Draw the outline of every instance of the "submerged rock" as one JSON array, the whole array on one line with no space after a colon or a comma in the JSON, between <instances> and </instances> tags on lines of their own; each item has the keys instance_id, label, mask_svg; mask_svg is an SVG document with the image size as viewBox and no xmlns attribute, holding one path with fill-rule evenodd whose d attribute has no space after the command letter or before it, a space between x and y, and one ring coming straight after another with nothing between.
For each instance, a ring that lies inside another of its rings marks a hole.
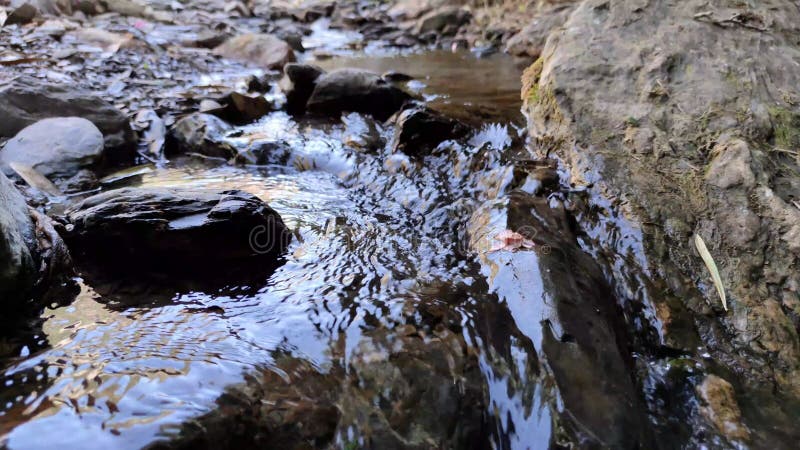
<instances>
[{"instance_id":1,"label":"submerged rock","mask_svg":"<svg viewBox=\"0 0 800 450\"><path fill-rule=\"evenodd\" d=\"M27 312L30 307L35 305L35 297L53 284L70 274L68 254L60 237L54 230L49 219L28 207L23 197L7 177L0 172L0 298L3 302L5 319Z\"/></svg>"},{"instance_id":2,"label":"submerged rock","mask_svg":"<svg viewBox=\"0 0 800 450\"><path fill-rule=\"evenodd\" d=\"M170 131L169 136L171 142L167 147L167 156L185 152L197 153L205 156L228 159L236 155L236 149L223 141L224 135L234 127L214 115L203 113L193 113L177 121Z\"/></svg>"},{"instance_id":3,"label":"submerged rock","mask_svg":"<svg viewBox=\"0 0 800 450\"><path fill-rule=\"evenodd\" d=\"M237 36L226 41L212 50L215 55L245 63L250 63L266 69L275 70L281 70L285 64L295 61L295 56L291 46L284 41L270 34L263 34L251 33Z\"/></svg>"},{"instance_id":4,"label":"submerged rock","mask_svg":"<svg viewBox=\"0 0 800 450\"><path fill-rule=\"evenodd\" d=\"M467 231L470 248L477 253L491 290L496 290L501 300L523 308L531 317L529 336L533 336L539 359L547 363L549 380L542 382L546 386L554 386L561 406L554 408L563 411L554 417L558 428L564 430L563 440L578 448L651 448L651 438L644 413L644 409L631 375L633 369L617 305L600 267L592 257L581 249L574 234L570 230L570 219L563 207L543 196L535 196L516 189L505 197L484 202L471 216ZM498 239L507 239L512 234L519 245L509 242L497 244Z\"/></svg>"},{"instance_id":5,"label":"submerged rock","mask_svg":"<svg viewBox=\"0 0 800 450\"><path fill-rule=\"evenodd\" d=\"M428 154L442 142L447 140L461 138L469 132L469 127L462 123L444 116L428 108L420 107L403 110L397 118L397 127L392 143L392 147L395 152L402 152L410 156L420 156Z\"/></svg>"},{"instance_id":6,"label":"submerged rock","mask_svg":"<svg viewBox=\"0 0 800 450\"><path fill-rule=\"evenodd\" d=\"M700 408L701 413L725 436L731 440L748 440L750 436L749 430L742 423L741 412L735 397L735 393L731 384L719 376L709 374L696 389L698 395L704 404Z\"/></svg>"},{"instance_id":7,"label":"submerged rock","mask_svg":"<svg viewBox=\"0 0 800 450\"><path fill-rule=\"evenodd\" d=\"M103 135L91 121L77 117L61 117L41 120L23 129L0 150L0 162L5 173L10 175L12 171L7 164L14 162L22 163L33 168L46 177L70 177L82 169L94 167L102 163L104 146Z\"/></svg>"},{"instance_id":8,"label":"submerged rock","mask_svg":"<svg viewBox=\"0 0 800 450\"><path fill-rule=\"evenodd\" d=\"M90 92L82 89L61 85L49 84L28 76L20 76L0 85L0 137L12 137L24 128L42 119L54 117L79 117L89 120L102 132L107 156L111 163L126 162L132 160L135 151L136 137L126 116L111 104Z\"/></svg>"},{"instance_id":9,"label":"submerged rock","mask_svg":"<svg viewBox=\"0 0 800 450\"><path fill-rule=\"evenodd\" d=\"M401 89L387 82L379 75L368 71L356 69L341 69L323 74L317 78L315 86L307 103L307 107L310 112L329 115L338 115L344 112L358 112L372 115L381 120L385 120L401 108L404 103L412 99L410 95Z\"/></svg>"},{"instance_id":10,"label":"submerged rock","mask_svg":"<svg viewBox=\"0 0 800 450\"><path fill-rule=\"evenodd\" d=\"M92 273L114 274L127 277L131 274L167 274L195 279L210 275L230 275L232 269L250 269L263 273L275 264L292 238L279 215L261 200L251 194L240 191L213 192L185 189L157 188L123 188L95 195L68 210L66 217L72 227L66 238L78 261Z\"/></svg>"},{"instance_id":11,"label":"submerged rock","mask_svg":"<svg viewBox=\"0 0 800 450\"><path fill-rule=\"evenodd\" d=\"M287 112L294 115L305 113L306 105L314 89L316 80L326 72L318 66L306 64L289 63L284 68L284 76L280 82L280 86L286 96L287 101L286 106Z\"/></svg>"}]
</instances>

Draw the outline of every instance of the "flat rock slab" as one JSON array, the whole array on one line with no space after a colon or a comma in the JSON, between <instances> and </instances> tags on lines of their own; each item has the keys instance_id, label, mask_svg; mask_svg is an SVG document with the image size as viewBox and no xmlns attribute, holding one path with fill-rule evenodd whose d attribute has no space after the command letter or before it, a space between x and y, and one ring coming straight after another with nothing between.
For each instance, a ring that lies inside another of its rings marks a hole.
<instances>
[{"instance_id":1,"label":"flat rock slab","mask_svg":"<svg viewBox=\"0 0 800 450\"><path fill-rule=\"evenodd\" d=\"M67 219L72 225L66 237L79 263L104 273L137 274L155 273L187 276L191 278L204 277L209 274L231 276L231 270L267 267L281 256L291 237L280 216L264 202L251 194L240 191L224 191L220 192L167 188L123 188L102 193L91 197L67 211Z\"/></svg>"},{"instance_id":2,"label":"flat rock slab","mask_svg":"<svg viewBox=\"0 0 800 450\"><path fill-rule=\"evenodd\" d=\"M89 91L65 85L50 84L28 76L20 76L0 85L0 137L13 137L24 128L42 119L54 117L82 117L92 122L103 134L105 146L109 151L108 155L113 162L125 162L131 160L135 151L136 139L127 117L111 104Z\"/></svg>"},{"instance_id":3,"label":"flat rock slab","mask_svg":"<svg viewBox=\"0 0 800 450\"><path fill-rule=\"evenodd\" d=\"M70 177L82 169L92 167L101 163L103 157L104 143L103 136L99 129L89 120L77 117L46 118L23 129L0 150L0 164L7 175L13 173L9 165L13 162L22 163L32 167L47 177Z\"/></svg>"}]
</instances>

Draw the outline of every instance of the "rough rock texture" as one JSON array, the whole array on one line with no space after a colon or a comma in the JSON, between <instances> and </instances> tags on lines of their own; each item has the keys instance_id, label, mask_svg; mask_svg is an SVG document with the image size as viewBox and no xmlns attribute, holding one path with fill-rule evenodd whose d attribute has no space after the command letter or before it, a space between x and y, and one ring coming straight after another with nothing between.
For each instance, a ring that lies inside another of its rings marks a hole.
<instances>
[{"instance_id":1,"label":"rough rock texture","mask_svg":"<svg viewBox=\"0 0 800 450\"><path fill-rule=\"evenodd\" d=\"M32 300L52 283L59 281L60 277L70 273L68 269L69 258L63 243L47 218L29 208L21 194L5 175L0 172L0 296L4 307L3 320L25 312L33 305Z\"/></svg>"},{"instance_id":2,"label":"rough rock texture","mask_svg":"<svg viewBox=\"0 0 800 450\"><path fill-rule=\"evenodd\" d=\"M132 159L135 149L135 135L131 128L128 118L108 102L90 92L68 86L49 84L27 76L18 76L0 85L0 137L12 137L22 129L44 118L57 117L81 117L90 121L103 133L107 155L112 162L125 162Z\"/></svg>"},{"instance_id":3,"label":"rough rock texture","mask_svg":"<svg viewBox=\"0 0 800 450\"><path fill-rule=\"evenodd\" d=\"M228 40L214 49L212 53L226 58L256 65L263 68L273 70L281 70L285 64L295 61L295 56L291 46L284 41L272 35L251 33L237 36Z\"/></svg>"},{"instance_id":4,"label":"rough rock texture","mask_svg":"<svg viewBox=\"0 0 800 450\"><path fill-rule=\"evenodd\" d=\"M79 263L107 272L127 273L146 272L162 272L197 277L207 273L228 274L230 269L250 264L265 266L264 261L275 261L283 252L291 237L279 215L265 203L253 195L239 191L216 192L160 188L123 188L96 195L67 210L67 218L73 227L66 237Z\"/></svg>"},{"instance_id":5,"label":"rough rock texture","mask_svg":"<svg viewBox=\"0 0 800 450\"><path fill-rule=\"evenodd\" d=\"M236 155L236 150L223 141L224 134L233 128L230 124L213 115L204 113L193 113L178 120L169 132L170 144L167 148L167 156L185 152L192 152L211 157L230 158Z\"/></svg>"},{"instance_id":6,"label":"rough rock texture","mask_svg":"<svg viewBox=\"0 0 800 450\"><path fill-rule=\"evenodd\" d=\"M393 150L405 153L411 156L421 156L429 153L443 141L462 137L469 132L469 127L456 120L446 117L430 109L422 107L416 107L403 110L397 118L397 126L392 143Z\"/></svg>"},{"instance_id":7,"label":"rough rock texture","mask_svg":"<svg viewBox=\"0 0 800 450\"><path fill-rule=\"evenodd\" d=\"M315 87L307 103L308 110L315 113L337 115L343 112L359 112L372 115L381 120L386 120L394 113L399 110L406 101L410 100L411 96L401 89L383 80L379 75L369 71L354 69L340 69L321 75L316 81Z\"/></svg>"},{"instance_id":8,"label":"rough rock texture","mask_svg":"<svg viewBox=\"0 0 800 450\"><path fill-rule=\"evenodd\" d=\"M709 375L697 388L698 395L702 400L701 412L708 420L714 424L719 431L731 440L749 440L749 431L741 424L741 412L735 398L735 393L731 384L716 375Z\"/></svg>"},{"instance_id":9,"label":"rough rock texture","mask_svg":"<svg viewBox=\"0 0 800 450\"><path fill-rule=\"evenodd\" d=\"M4 172L9 175L13 172L7 164L14 162L22 163L32 167L47 177L70 177L82 169L98 165L102 162L104 145L103 136L94 124L88 120L76 117L64 117L44 119L23 129L0 150L0 163Z\"/></svg>"},{"instance_id":10,"label":"rough rock texture","mask_svg":"<svg viewBox=\"0 0 800 450\"><path fill-rule=\"evenodd\" d=\"M739 396L757 397L769 426L754 429L748 421L756 421L743 410L745 424L754 430L756 444L778 429L791 434L791 412L800 397L800 345L797 328L800 263L800 165L796 154L800 141L800 73L795 66L800 58L800 10L795 2L774 0L754 3L719 1L628 1L586 0L579 4L562 29L551 34L540 59L525 72L522 97L526 101L534 152L559 155L577 184L593 184L589 201L601 207L600 217L583 225L597 228L599 239L618 246L617 267L612 269L630 308L644 309L656 329L654 341L692 355L698 352L696 336L705 344L699 348L726 367ZM701 234L720 270L730 309L725 313L690 238L693 233ZM624 223L633 223L633 237L641 235L642 251L623 245L602 229L604 224L628 227ZM625 222L613 219L608 207L622 211Z\"/></svg>"}]
</instances>

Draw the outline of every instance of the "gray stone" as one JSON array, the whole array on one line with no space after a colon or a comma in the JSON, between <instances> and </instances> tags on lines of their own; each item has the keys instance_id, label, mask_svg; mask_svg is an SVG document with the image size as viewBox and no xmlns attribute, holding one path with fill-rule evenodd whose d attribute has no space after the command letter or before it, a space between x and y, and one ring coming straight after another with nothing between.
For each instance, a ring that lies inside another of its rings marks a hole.
<instances>
[{"instance_id":1,"label":"gray stone","mask_svg":"<svg viewBox=\"0 0 800 450\"><path fill-rule=\"evenodd\" d=\"M9 175L13 172L7 164L14 162L22 163L32 167L45 176L59 178L70 177L82 169L96 166L102 162L104 145L102 134L92 122L79 117L46 118L23 129L0 150L0 162L5 173Z\"/></svg>"},{"instance_id":2,"label":"gray stone","mask_svg":"<svg viewBox=\"0 0 800 450\"><path fill-rule=\"evenodd\" d=\"M0 173L0 298L3 302L4 311L3 319L24 314L37 304L38 295L65 276L70 274L68 254L63 242L46 217L29 208L21 194L6 176Z\"/></svg>"},{"instance_id":3,"label":"gray stone","mask_svg":"<svg viewBox=\"0 0 800 450\"><path fill-rule=\"evenodd\" d=\"M28 76L19 76L0 85L0 137L12 137L24 128L42 119L53 117L82 117L92 122L103 134L107 155L110 162L129 162L135 155L136 137L130 126L128 118L111 104L91 92L70 86L50 84Z\"/></svg>"},{"instance_id":4,"label":"gray stone","mask_svg":"<svg viewBox=\"0 0 800 450\"><path fill-rule=\"evenodd\" d=\"M226 41L212 50L214 54L229 59L256 65L263 68L273 70L281 70L285 64L295 61L295 55L290 45L284 41L270 34L263 34L251 33L237 36Z\"/></svg>"},{"instance_id":5,"label":"gray stone","mask_svg":"<svg viewBox=\"0 0 800 450\"><path fill-rule=\"evenodd\" d=\"M236 155L236 150L231 146L223 141L225 133L233 128L230 124L213 115L205 113L193 113L179 120L170 131L170 144L167 148L167 154L172 155L184 152L192 152L207 156L221 158L230 158Z\"/></svg>"}]
</instances>

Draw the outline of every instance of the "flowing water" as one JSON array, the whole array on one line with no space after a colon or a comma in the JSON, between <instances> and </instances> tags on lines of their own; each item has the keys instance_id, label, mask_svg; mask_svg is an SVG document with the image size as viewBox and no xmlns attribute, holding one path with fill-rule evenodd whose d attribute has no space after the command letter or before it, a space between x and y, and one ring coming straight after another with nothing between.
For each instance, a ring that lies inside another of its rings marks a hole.
<instances>
[{"instance_id":1,"label":"flowing water","mask_svg":"<svg viewBox=\"0 0 800 450\"><path fill-rule=\"evenodd\" d=\"M306 439L318 443L328 435L335 446L387 445L399 442L425 447L441 441L458 447L545 448L555 439L552 414L559 414L560 398L538 359L543 339L541 320L546 319L558 330L558 320L547 300L557 286L546 287L536 252L518 252L479 260L467 238L467 219L482 201L499 197L510 188L512 167L505 158L523 146L518 86L520 73L512 59L499 55L480 60L467 53L434 52L422 54L336 57L319 62L326 68L361 67L379 71L398 70L416 77L408 86L442 109L459 113L479 124L467 143L447 143L421 161L390 153L391 127L353 113L331 123L298 121L278 111L228 136L228 142L243 149L276 142L284 144L268 166L237 166L188 158L172 161L115 184L247 190L269 203L295 233L284 264L260 283L226 287L217 291L180 291L126 299L104 294L100 288L82 281L80 294L71 304L48 309L19 356L7 358L0 383L0 428L10 449L40 448L52 442L54 429L63 448L137 448L186 435L186 426L226 414L226 395L259 387L268 399L278 394L295 406L306 400L312 413L328 401L338 416L331 428Z\"/></svg>"}]
</instances>

